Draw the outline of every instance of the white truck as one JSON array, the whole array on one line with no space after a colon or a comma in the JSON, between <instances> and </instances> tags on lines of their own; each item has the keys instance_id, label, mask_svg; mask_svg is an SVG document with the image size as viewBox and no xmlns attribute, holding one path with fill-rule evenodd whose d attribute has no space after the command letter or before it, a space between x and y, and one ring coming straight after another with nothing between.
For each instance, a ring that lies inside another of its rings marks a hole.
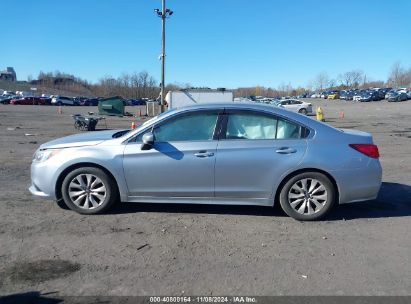
<instances>
[{"instance_id":1,"label":"white truck","mask_svg":"<svg viewBox=\"0 0 411 304\"><path fill-rule=\"evenodd\" d=\"M166 94L165 99L167 103L169 109L178 108L185 106L192 105L200 103L208 103L229 102L233 102L233 92L223 89L211 90L186 89L188 90L170 91Z\"/></svg>"}]
</instances>

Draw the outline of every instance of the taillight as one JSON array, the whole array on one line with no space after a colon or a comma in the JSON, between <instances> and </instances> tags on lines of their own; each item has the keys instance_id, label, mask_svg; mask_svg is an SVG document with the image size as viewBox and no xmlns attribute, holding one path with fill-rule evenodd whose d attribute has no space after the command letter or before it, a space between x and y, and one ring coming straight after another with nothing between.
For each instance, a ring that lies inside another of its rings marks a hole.
<instances>
[{"instance_id":1,"label":"taillight","mask_svg":"<svg viewBox=\"0 0 411 304\"><path fill-rule=\"evenodd\" d=\"M349 146L358 151L372 158L379 158L379 151L377 146L373 144L349 144Z\"/></svg>"}]
</instances>

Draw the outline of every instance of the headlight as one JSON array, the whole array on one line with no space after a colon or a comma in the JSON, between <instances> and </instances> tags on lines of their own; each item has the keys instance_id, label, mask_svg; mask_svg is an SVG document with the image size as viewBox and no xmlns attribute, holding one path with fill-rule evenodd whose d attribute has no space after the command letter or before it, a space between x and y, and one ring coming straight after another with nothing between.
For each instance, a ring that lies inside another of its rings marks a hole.
<instances>
[{"instance_id":1,"label":"headlight","mask_svg":"<svg viewBox=\"0 0 411 304\"><path fill-rule=\"evenodd\" d=\"M48 150L37 150L33 157L33 162L41 162L45 161L58 154L61 150L62 149L50 149Z\"/></svg>"}]
</instances>

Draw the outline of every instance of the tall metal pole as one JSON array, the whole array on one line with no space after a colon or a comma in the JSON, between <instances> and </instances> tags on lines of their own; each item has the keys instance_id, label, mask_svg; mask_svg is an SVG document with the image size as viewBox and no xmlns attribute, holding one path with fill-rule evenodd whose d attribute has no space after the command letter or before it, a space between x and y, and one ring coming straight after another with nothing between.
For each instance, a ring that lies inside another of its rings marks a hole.
<instances>
[{"instance_id":1,"label":"tall metal pole","mask_svg":"<svg viewBox=\"0 0 411 304\"><path fill-rule=\"evenodd\" d=\"M162 22L162 53L161 58L162 62L161 73L161 112L165 112L165 30L166 10L166 5L165 0L162 0L162 16L161 14Z\"/></svg>"}]
</instances>

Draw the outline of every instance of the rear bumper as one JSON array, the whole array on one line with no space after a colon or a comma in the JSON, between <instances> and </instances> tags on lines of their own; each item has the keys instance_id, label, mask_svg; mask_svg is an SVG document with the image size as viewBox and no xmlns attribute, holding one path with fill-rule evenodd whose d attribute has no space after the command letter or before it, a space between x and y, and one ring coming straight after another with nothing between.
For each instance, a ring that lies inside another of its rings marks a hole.
<instances>
[{"instance_id":1,"label":"rear bumper","mask_svg":"<svg viewBox=\"0 0 411 304\"><path fill-rule=\"evenodd\" d=\"M333 172L337 182L339 191L339 203L342 204L376 199L380 189L382 181L382 169L378 160L372 159L365 168L354 169L350 170L341 170Z\"/></svg>"}]
</instances>

